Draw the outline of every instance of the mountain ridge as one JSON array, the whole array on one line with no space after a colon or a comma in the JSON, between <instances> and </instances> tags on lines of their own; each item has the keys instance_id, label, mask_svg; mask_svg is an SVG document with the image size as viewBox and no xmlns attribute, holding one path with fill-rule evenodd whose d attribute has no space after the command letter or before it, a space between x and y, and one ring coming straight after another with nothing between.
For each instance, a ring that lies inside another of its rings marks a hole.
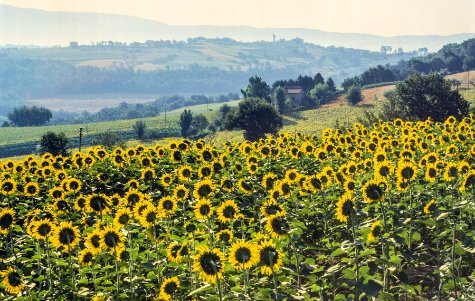
<instances>
[{"instance_id":1,"label":"mountain ridge","mask_svg":"<svg viewBox=\"0 0 475 301\"><path fill-rule=\"evenodd\" d=\"M0 4L1 35L0 44L30 44L48 46L58 45L67 46L72 41L76 41L80 44L87 44L104 40L109 40L129 43L136 41L143 42L147 40L184 40L195 37L216 38L222 38L226 37L245 42L260 40L272 41L272 34L276 35L277 40L282 38L288 40L298 37L307 42L325 46L356 48L378 51L382 45L391 46L395 49L401 47L405 51L412 51L425 46L430 51L436 51L446 44L453 43L459 43L466 39L474 37L475 33L463 33L445 36L436 35L418 36L410 36L406 35L389 37L358 33L339 33L303 28L258 28L249 26L177 25L170 25L158 21L123 15L88 12L69 12L59 11L55 12L31 8L20 8L4 4Z\"/></svg>"}]
</instances>

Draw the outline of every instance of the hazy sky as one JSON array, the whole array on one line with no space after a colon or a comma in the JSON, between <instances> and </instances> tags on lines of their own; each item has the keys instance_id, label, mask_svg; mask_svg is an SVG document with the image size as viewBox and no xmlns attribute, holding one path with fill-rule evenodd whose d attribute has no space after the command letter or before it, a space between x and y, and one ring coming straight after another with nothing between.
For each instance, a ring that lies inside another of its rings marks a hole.
<instances>
[{"instance_id":1,"label":"hazy sky","mask_svg":"<svg viewBox=\"0 0 475 301\"><path fill-rule=\"evenodd\" d=\"M214 25L218 26L241 25L256 27L309 28L335 32L367 33L385 36L408 35L446 35L460 33L475 33L475 23L472 16L475 11L475 0L307 0L0 0L0 3L18 7L43 9L50 11L93 12L127 15L154 20L172 25Z\"/></svg>"}]
</instances>

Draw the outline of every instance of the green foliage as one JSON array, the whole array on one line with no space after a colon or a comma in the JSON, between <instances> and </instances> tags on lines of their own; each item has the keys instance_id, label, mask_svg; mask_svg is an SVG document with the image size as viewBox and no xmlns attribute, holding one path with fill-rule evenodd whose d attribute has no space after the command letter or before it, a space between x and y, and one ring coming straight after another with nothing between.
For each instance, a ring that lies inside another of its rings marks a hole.
<instances>
[{"instance_id":1,"label":"green foliage","mask_svg":"<svg viewBox=\"0 0 475 301\"><path fill-rule=\"evenodd\" d=\"M120 147L124 149L126 148L126 143L121 139L121 135L122 136L120 132L113 132L113 131L109 129L105 131L98 133L97 137L93 140L94 145L98 145L104 147L106 150L111 151L116 147Z\"/></svg>"},{"instance_id":2,"label":"green foliage","mask_svg":"<svg viewBox=\"0 0 475 301\"><path fill-rule=\"evenodd\" d=\"M238 108L233 116L227 116L223 124L227 128L238 128L244 130L244 139L251 141L257 141L262 138L265 138L265 134L276 135L283 126L283 118L273 106L265 101L258 98L246 98L240 102Z\"/></svg>"},{"instance_id":3,"label":"green foliage","mask_svg":"<svg viewBox=\"0 0 475 301\"><path fill-rule=\"evenodd\" d=\"M423 75L417 72L414 75L407 78L396 86L395 93L395 104L401 111L403 116L411 120L425 120L430 117L435 122L444 122L449 116L453 116L459 120L463 117L468 115L469 104L461 95L458 91L451 90L451 82L444 79L439 73L432 73L428 75Z\"/></svg>"},{"instance_id":4,"label":"green foliage","mask_svg":"<svg viewBox=\"0 0 475 301\"><path fill-rule=\"evenodd\" d=\"M358 86L351 86L347 91L345 96L345 100L351 105L355 105L363 100L363 96L361 90Z\"/></svg>"},{"instance_id":5,"label":"green foliage","mask_svg":"<svg viewBox=\"0 0 475 301\"><path fill-rule=\"evenodd\" d=\"M46 124L52 117L51 111L45 108L39 108L35 106L32 107L22 106L18 108L15 107L12 112L8 113L8 118L10 122L17 126L21 127L30 126L40 126Z\"/></svg>"},{"instance_id":6,"label":"green foliage","mask_svg":"<svg viewBox=\"0 0 475 301\"><path fill-rule=\"evenodd\" d=\"M345 79L341 85L341 86L344 90L345 93L347 93L349 88L353 86L359 87L363 86L361 84L361 79L357 76L356 76L349 78Z\"/></svg>"},{"instance_id":7,"label":"green foliage","mask_svg":"<svg viewBox=\"0 0 475 301\"><path fill-rule=\"evenodd\" d=\"M193 117L192 121L189 131L188 129L188 134L192 136L193 135L195 135L202 131L208 127L209 123L206 117L202 114L198 114L194 116Z\"/></svg>"},{"instance_id":8,"label":"green foliage","mask_svg":"<svg viewBox=\"0 0 475 301\"><path fill-rule=\"evenodd\" d=\"M65 134L61 133L57 134L51 131L49 131L43 135L40 141L39 146L38 152L41 156L45 153L50 153L54 156L60 155L65 156L69 155L67 148L69 142Z\"/></svg>"},{"instance_id":9,"label":"green foliage","mask_svg":"<svg viewBox=\"0 0 475 301\"><path fill-rule=\"evenodd\" d=\"M241 89L241 93L243 94L244 98L259 98L263 99L269 103L271 103L270 90L270 89L269 85L258 76L257 75L249 78L249 83L245 91Z\"/></svg>"},{"instance_id":10,"label":"green foliage","mask_svg":"<svg viewBox=\"0 0 475 301\"><path fill-rule=\"evenodd\" d=\"M330 91L332 92L336 92L336 86L332 78L330 77L329 77L326 83L329 88Z\"/></svg>"},{"instance_id":11,"label":"green foliage","mask_svg":"<svg viewBox=\"0 0 475 301\"><path fill-rule=\"evenodd\" d=\"M324 104L325 103L329 100L330 96L330 90L328 85L319 83L310 91L310 95L316 97L319 101L320 104Z\"/></svg>"},{"instance_id":12,"label":"green foliage","mask_svg":"<svg viewBox=\"0 0 475 301\"><path fill-rule=\"evenodd\" d=\"M325 84L325 82L323 76L322 77L321 73L317 73L314 77L314 85L323 84L321 85Z\"/></svg>"},{"instance_id":13,"label":"green foliage","mask_svg":"<svg viewBox=\"0 0 475 301\"><path fill-rule=\"evenodd\" d=\"M277 109L280 114L285 114L286 112L286 105L285 107L286 99L286 93L285 89L279 86L274 91L274 97L275 105Z\"/></svg>"},{"instance_id":14,"label":"green foliage","mask_svg":"<svg viewBox=\"0 0 475 301\"><path fill-rule=\"evenodd\" d=\"M191 110L187 110L185 109L180 116L179 125L180 125L181 133L182 137L187 137L189 129L193 120L193 118Z\"/></svg>"},{"instance_id":15,"label":"green foliage","mask_svg":"<svg viewBox=\"0 0 475 301\"><path fill-rule=\"evenodd\" d=\"M145 122L141 119L139 121L138 119L132 127L137 136L138 136L139 140L142 140L144 136L146 129L147 126Z\"/></svg>"}]
</instances>

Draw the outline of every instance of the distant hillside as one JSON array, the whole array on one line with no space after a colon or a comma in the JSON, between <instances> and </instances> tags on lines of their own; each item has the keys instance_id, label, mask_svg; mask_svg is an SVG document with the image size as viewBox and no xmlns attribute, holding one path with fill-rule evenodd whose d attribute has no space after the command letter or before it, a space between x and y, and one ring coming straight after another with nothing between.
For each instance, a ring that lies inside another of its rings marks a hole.
<instances>
[{"instance_id":1,"label":"distant hillside","mask_svg":"<svg viewBox=\"0 0 475 301\"><path fill-rule=\"evenodd\" d=\"M318 45L355 48L379 51L382 45L390 46L394 49L401 47L405 51L412 51L425 46L430 51L436 51L445 44L459 42L475 36L475 34L466 33L446 36L407 36L385 37L374 35L346 33L336 33L310 29L268 28L257 28L241 26L230 26L226 27L212 26L174 26L150 20L120 15L92 13L60 12L51 12L37 9L21 8L0 4L1 36L0 44L31 44L45 46L59 45L66 46L71 41L76 41L82 44L88 44L92 42L113 40L130 43L134 41L157 40L184 40L195 37L218 38L227 37L246 42L261 40L271 41L274 33L277 39L293 39L297 37Z\"/></svg>"}]
</instances>

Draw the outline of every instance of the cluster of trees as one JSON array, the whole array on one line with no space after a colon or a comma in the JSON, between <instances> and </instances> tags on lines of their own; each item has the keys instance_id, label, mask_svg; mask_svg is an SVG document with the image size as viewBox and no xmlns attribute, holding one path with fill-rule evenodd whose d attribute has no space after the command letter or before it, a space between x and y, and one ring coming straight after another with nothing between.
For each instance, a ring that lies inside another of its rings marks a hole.
<instances>
[{"instance_id":1,"label":"cluster of trees","mask_svg":"<svg viewBox=\"0 0 475 301\"><path fill-rule=\"evenodd\" d=\"M274 89L278 87L278 86L282 87L287 86L301 86L307 93L320 83L322 85L327 84L330 91L336 91L336 86L332 78L330 76L325 83L325 81L321 73L317 73L313 78L309 76L305 75L305 76L300 75L297 79L282 80L278 80L273 83L272 88Z\"/></svg>"},{"instance_id":2,"label":"cluster of trees","mask_svg":"<svg viewBox=\"0 0 475 301\"><path fill-rule=\"evenodd\" d=\"M24 106L19 107L15 107L12 112L8 113L7 116L10 122L5 121L2 126L4 127L13 126L23 127L30 126L40 126L46 124L52 117L52 112L45 108L41 107L39 108L35 106L30 107Z\"/></svg>"},{"instance_id":3,"label":"cluster of trees","mask_svg":"<svg viewBox=\"0 0 475 301\"><path fill-rule=\"evenodd\" d=\"M179 124L182 137L196 136L207 128L211 132L217 131L212 122L211 125L204 114L198 114L194 116L191 110L184 109L180 116Z\"/></svg>"},{"instance_id":4,"label":"cluster of trees","mask_svg":"<svg viewBox=\"0 0 475 301\"><path fill-rule=\"evenodd\" d=\"M352 86L357 86L361 87L367 85L389 82L401 81L410 76L415 72L427 74L434 72L438 72L444 75L448 73L453 73L467 71L475 69L475 38L464 41L460 44L455 43L444 45L438 52L429 54L423 57L414 57L407 61L403 60L394 65L388 64L384 66L380 65L370 68L358 76L345 79L341 85L346 91ZM419 50L423 52L424 48Z\"/></svg>"},{"instance_id":5,"label":"cluster of trees","mask_svg":"<svg viewBox=\"0 0 475 301\"><path fill-rule=\"evenodd\" d=\"M454 116L458 121L469 114L469 104L462 96L459 91L451 89L451 82L444 79L440 73L434 72L427 75L422 74L416 71L413 75L409 76L403 81L397 84L395 90L386 94L387 100L383 102L383 106L378 116L366 110L364 118L357 118L358 122L362 123L368 127L378 123L378 119L384 121L392 121L399 118L405 121L425 121L430 117L432 122L443 122L450 116Z\"/></svg>"}]
</instances>

